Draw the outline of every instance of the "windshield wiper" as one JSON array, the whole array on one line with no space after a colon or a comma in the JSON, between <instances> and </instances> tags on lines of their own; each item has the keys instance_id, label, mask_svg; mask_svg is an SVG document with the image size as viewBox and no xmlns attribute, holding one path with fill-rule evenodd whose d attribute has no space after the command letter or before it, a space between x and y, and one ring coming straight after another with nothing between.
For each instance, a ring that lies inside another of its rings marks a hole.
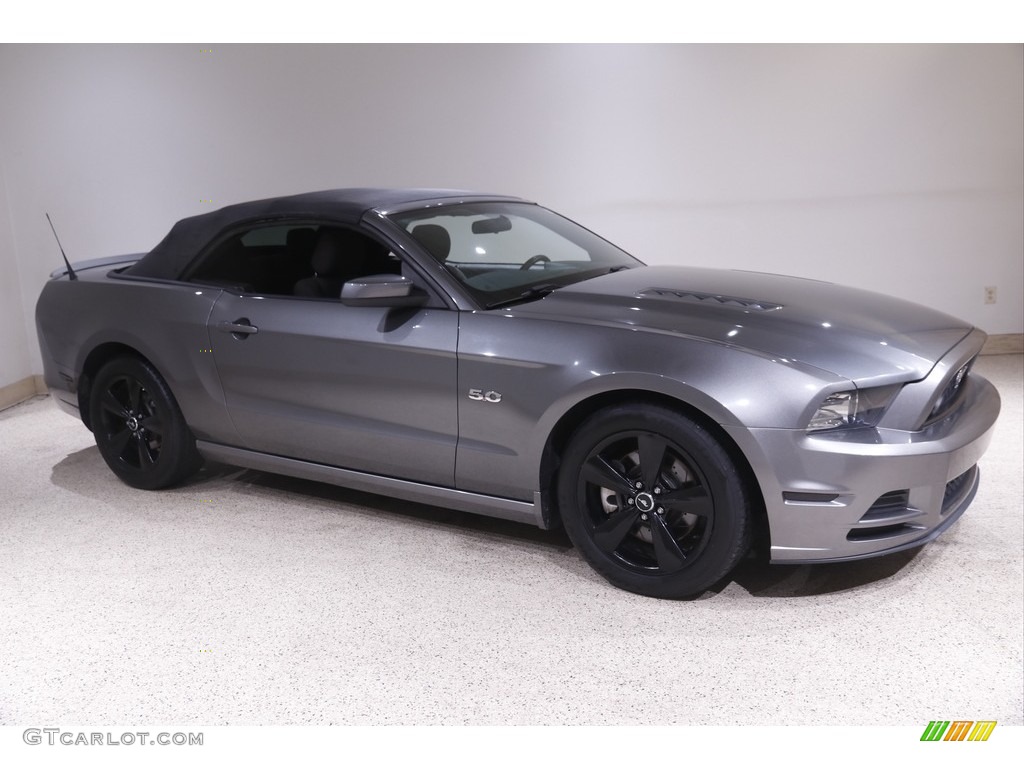
<instances>
[{"instance_id":1,"label":"windshield wiper","mask_svg":"<svg viewBox=\"0 0 1024 768\"><path fill-rule=\"evenodd\" d=\"M486 309L493 309L509 305L542 298L564 286L557 284L548 283L535 285L515 296L511 298L494 302L486 305Z\"/></svg>"}]
</instances>

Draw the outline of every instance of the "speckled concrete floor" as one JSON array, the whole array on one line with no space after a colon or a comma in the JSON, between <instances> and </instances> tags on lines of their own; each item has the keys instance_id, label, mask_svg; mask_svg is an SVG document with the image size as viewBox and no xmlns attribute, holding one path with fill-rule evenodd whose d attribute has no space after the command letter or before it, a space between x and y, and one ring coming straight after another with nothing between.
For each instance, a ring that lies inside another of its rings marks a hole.
<instances>
[{"instance_id":1,"label":"speckled concrete floor","mask_svg":"<svg viewBox=\"0 0 1024 768\"><path fill-rule=\"evenodd\" d=\"M210 467L186 487L154 494L129 489L108 473L86 430L43 397L0 414L0 724L48 723L305 724L388 723L418 724L615 723L706 724L910 724L957 716L1024 724L1024 625L1022 621L1022 357L984 357L978 368L1001 389L1005 406L975 504L957 525L929 547L879 560L831 566L775 567L745 563L722 591L691 603L649 600L614 589L591 572L561 534L224 466Z\"/></svg>"}]
</instances>

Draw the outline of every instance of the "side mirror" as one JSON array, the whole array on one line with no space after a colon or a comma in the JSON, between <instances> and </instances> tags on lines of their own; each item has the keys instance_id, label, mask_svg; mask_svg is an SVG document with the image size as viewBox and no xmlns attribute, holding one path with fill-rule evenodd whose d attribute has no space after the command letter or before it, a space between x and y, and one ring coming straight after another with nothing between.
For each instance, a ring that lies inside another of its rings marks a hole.
<instances>
[{"instance_id":1,"label":"side mirror","mask_svg":"<svg viewBox=\"0 0 1024 768\"><path fill-rule=\"evenodd\" d=\"M417 288L414 282L403 276L391 274L377 274L354 279L347 282L342 286L341 297L342 303L349 306L401 307L418 306L426 303L428 296L425 292Z\"/></svg>"}]
</instances>

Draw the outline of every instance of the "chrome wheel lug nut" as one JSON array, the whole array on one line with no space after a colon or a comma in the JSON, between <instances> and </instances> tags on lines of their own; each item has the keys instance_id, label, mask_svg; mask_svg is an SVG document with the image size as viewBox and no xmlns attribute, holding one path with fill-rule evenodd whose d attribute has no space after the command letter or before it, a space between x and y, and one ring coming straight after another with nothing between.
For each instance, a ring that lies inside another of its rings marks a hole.
<instances>
[{"instance_id":1,"label":"chrome wheel lug nut","mask_svg":"<svg viewBox=\"0 0 1024 768\"><path fill-rule=\"evenodd\" d=\"M635 483L635 488L640 489L643 487L642 482L639 482L639 481Z\"/></svg>"},{"instance_id":2,"label":"chrome wheel lug nut","mask_svg":"<svg viewBox=\"0 0 1024 768\"><path fill-rule=\"evenodd\" d=\"M646 521L649 519L648 515L645 513L644 512L641 516L641 520Z\"/></svg>"}]
</instances>

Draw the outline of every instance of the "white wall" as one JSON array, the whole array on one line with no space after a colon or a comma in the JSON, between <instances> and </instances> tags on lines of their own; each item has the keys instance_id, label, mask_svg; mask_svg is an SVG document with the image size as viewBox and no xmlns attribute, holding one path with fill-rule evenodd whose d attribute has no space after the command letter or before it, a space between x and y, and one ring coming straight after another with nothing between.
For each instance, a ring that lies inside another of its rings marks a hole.
<instances>
[{"instance_id":1,"label":"white wall","mask_svg":"<svg viewBox=\"0 0 1024 768\"><path fill-rule=\"evenodd\" d=\"M49 210L72 260L149 249L182 216L256 197L351 185L451 186L523 195L562 211L652 263L708 264L806 275L896 294L960 315L992 333L1022 332L1024 234L1024 46L389 46L216 46L207 54L197 46L0 46L0 163L9 195L13 264L0 208L0 257L6 278L0 282L0 386L41 369L31 311L46 275L61 262L43 213ZM24 342L7 338L17 308L6 285L15 266L20 273ZM982 304L984 285L999 286L998 304Z\"/></svg>"},{"instance_id":2,"label":"white wall","mask_svg":"<svg viewBox=\"0 0 1024 768\"><path fill-rule=\"evenodd\" d=\"M11 228L7 196L2 165L0 165L0 387L19 381L32 373L28 340L25 331L25 313Z\"/></svg>"}]
</instances>

